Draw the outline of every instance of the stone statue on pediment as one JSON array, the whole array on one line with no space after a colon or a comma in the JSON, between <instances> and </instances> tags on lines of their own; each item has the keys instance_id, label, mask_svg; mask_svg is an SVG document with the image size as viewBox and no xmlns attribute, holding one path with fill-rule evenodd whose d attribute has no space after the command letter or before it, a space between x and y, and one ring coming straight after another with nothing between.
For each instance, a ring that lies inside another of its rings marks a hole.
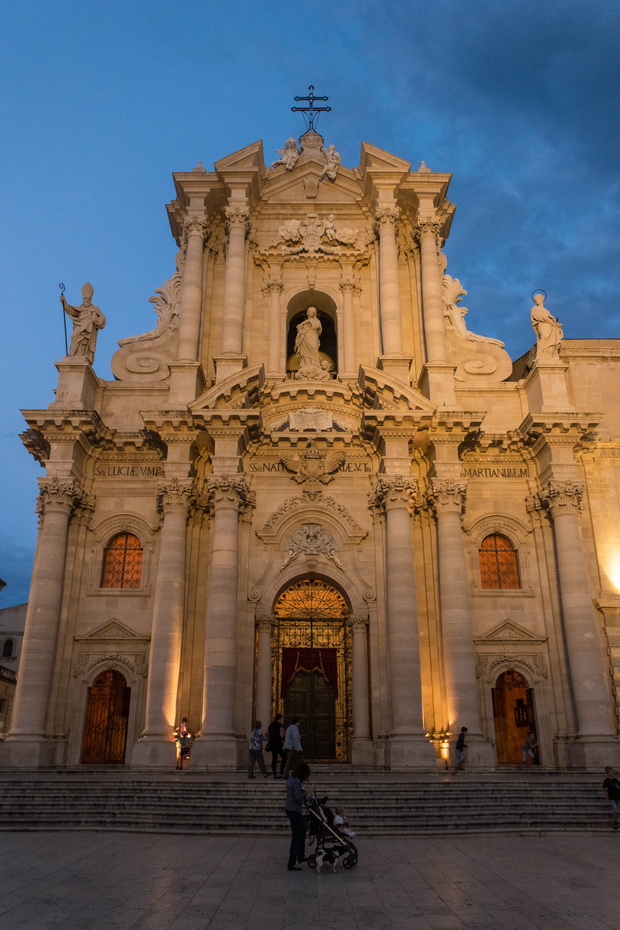
<instances>
[{"instance_id":1,"label":"stone statue on pediment","mask_svg":"<svg viewBox=\"0 0 620 930\"><path fill-rule=\"evenodd\" d=\"M558 361L560 348L563 337L563 329L557 318L552 315L544 305L545 295L537 292L534 296L534 304L531 309L531 322L537 338L536 347L536 361Z\"/></svg>"},{"instance_id":2,"label":"stone statue on pediment","mask_svg":"<svg viewBox=\"0 0 620 930\"><path fill-rule=\"evenodd\" d=\"M72 357L83 357L92 365L94 358L98 331L105 327L106 321L105 317L99 308L91 303L94 292L92 284L86 282L81 289L83 300L82 304L76 307L69 305L65 298L63 293L60 298L64 311L73 320L73 330L68 355Z\"/></svg>"},{"instance_id":3,"label":"stone statue on pediment","mask_svg":"<svg viewBox=\"0 0 620 930\"><path fill-rule=\"evenodd\" d=\"M335 145L331 144L327 147L322 146L321 151L327 160L322 174L322 178L327 178L331 180L335 180L338 167L342 159L340 154L336 150Z\"/></svg>"},{"instance_id":4,"label":"stone statue on pediment","mask_svg":"<svg viewBox=\"0 0 620 930\"><path fill-rule=\"evenodd\" d=\"M274 161L271 166L273 168L280 166L284 166L289 171L293 169L299 157L300 153L295 139L292 137L286 141L285 147L281 150L276 150L280 158Z\"/></svg>"}]
</instances>

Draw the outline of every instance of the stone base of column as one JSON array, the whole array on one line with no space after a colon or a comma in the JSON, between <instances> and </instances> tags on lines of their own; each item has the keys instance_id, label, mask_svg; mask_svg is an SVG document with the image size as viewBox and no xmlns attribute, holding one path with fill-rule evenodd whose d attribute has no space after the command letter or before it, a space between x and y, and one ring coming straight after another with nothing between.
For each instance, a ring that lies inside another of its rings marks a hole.
<instances>
[{"instance_id":1,"label":"stone base of column","mask_svg":"<svg viewBox=\"0 0 620 930\"><path fill-rule=\"evenodd\" d=\"M377 367L384 371L389 377L402 382L408 385L410 384L410 370L413 359L410 357L405 357L395 358L383 356L378 359Z\"/></svg>"},{"instance_id":2,"label":"stone base of column","mask_svg":"<svg viewBox=\"0 0 620 930\"><path fill-rule=\"evenodd\" d=\"M216 382L218 383L239 372L247 366L247 360L245 356L228 356L214 357L214 361L216 368Z\"/></svg>"},{"instance_id":3,"label":"stone base of column","mask_svg":"<svg viewBox=\"0 0 620 930\"><path fill-rule=\"evenodd\" d=\"M387 767L394 771L413 770L436 771L437 767L435 749L431 742L422 735L415 735L394 735L388 739L386 747L386 757Z\"/></svg>"},{"instance_id":4,"label":"stone base of column","mask_svg":"<svg viewBox=\"0 0 620 930\"><path fill-rule=\"evenodd\" d=\"M45 738L9 738L0 744L0 768L23 769L32 769L46 767L52 767L54 763L54 742Z\"/></svg>"},{"instance_id":5,"label":"stone base of column","mask_svg":"<svg viewBox=\"0 0 620 930\"><path fill-rule=\"evenodd\" d=\"M620 741L617 737L605 736L584 736L576 739L569 744L569 758L571 767L580 768L601 773L607 765L616 768L620 768Z\"/></svg>"},{"instance_id":6,"label":"stone base of column","mask_svg":"<svg viewBox=\"0 0 620 930\"><path fill-rule=\"evenodd\" d=\"M176 743L172 739L163 737L159 738L151 738L147 737L139 740L133 748L130 761L132 769L164 770L169 771L174 770L176 763Z\"/></svg>"},{"instance_id":7,"label":"stone base of column","mask_svg":"<svg viewBox=\"0 0 620 930\"><path fill-rule=\"evenodd\" d=\"M373 742L370 738L357 738L353 737L350 746L351 762L353 766L370 767L374 767L377 763L375 749Z\"/></svg>"},{"instance_id":8,"label":"stone base of column","mask_svg":"<svg viewBox=\"0 0 620 930\"><path fill-rule=\"evenodd\" d=\"M201 364L194 362L177 362L169 364L170 372L170 392L166 403L172 407L184 405L186 407L189 400L199 397L205 389L206 380Z\"/></svg>"},{"instance_id":9,"label":"stone base of column","mask_svg":"<svg viewBox=\"0 0 620 930\"><path fill-rule=\"evenodd\" d=\"M456 370L455 366L444 363L427 363L423 368L418 385L420 391L431 400L435 402L450 408L456 407L454 374Z\"/></svg>"},{"instance_id":10,"label":"stone base of column","mask_svg":"<svg viewBox=\"0 0 620 930\"><path fill-rule=\"evenodd\" d=\"M192 771L233 771L238 769L240 764L238 741L234 736L227 737L222 735L212 737L207 734L200 737L194 742L191 753Z\"/></svg>"},{"instance_id":11,"label":"stone base of column","mask_svg":"<svg viewBox=\"0 0 620 930\"><path fill-rule=\"evenodd\" d=\"M77 356L68 356L55 365L60 375L59 377L55 400L50 404L50 408L67 408L79 410L93 410L99 381L93 370L91 365L85 358Z\"/></svg>"}]
</instances>

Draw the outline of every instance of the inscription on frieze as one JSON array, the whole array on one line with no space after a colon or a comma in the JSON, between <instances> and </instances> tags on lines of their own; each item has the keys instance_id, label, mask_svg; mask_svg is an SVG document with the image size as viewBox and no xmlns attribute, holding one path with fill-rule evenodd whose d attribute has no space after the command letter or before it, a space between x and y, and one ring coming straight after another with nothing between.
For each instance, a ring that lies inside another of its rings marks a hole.
<instances>
[{"instance_id":1,"label":"inscription on frieze","mask_svg":"<svg viewBox=\"0 0 620 930\"><path fill-rule=\"evenodd\" d=\"M108 478L139 478L164 477L164 466L160 464L147 464L115 463L113 464L99 464L95 466L95 477Z\"/></svg>"},{"instance_id":2,"label":"inscription on frieze","mask_svg":"<svg viewBox=\"0 0 620 930\"><path fill-rule=\"evenodd\" d=\"M529 477L528 467L524 466L483 466L463 465L461 471L461 477L478 478L525 478Z\"/></svg>"}]
</instances>

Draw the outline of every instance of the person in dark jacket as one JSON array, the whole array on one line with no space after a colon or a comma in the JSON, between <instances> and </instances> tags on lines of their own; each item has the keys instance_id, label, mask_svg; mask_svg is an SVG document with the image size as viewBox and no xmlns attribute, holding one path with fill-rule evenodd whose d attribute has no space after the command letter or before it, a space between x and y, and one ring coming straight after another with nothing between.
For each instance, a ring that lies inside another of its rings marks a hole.
<instances>
[{"instance_id":1,"label":"person in dark jacket","mask_svg":"<svg viewBox=\"0 0 620 930\"><path fill-rule=\"evenodd\" d=\"M301 871L298 864L306 861L305 847L306 824L303 809L304 803L309 796L303 786L310 779L310 770L308 765L302 762L298 764L292 774L287 778L286 786L285 812L289 819L291 826L291 840L287 867L289 871Z\"/></svg>"},{"instance_id":2,"label":"person in dark jacket","mask_svg":"<svg viewBox=\"0 0 620 930\"><path fill-rule=\"evenodd\" d=\"M268 728L268 738L267 751L270 751L272 755L272 773L274 778L284 777L284 770L286 757L283 748L283 743L285 732L282 722L283 718L283 714L276 714L273 721ZM280 768L279 775L277 772L278 756L280 759Z\"/></svg>"}]
</instances>

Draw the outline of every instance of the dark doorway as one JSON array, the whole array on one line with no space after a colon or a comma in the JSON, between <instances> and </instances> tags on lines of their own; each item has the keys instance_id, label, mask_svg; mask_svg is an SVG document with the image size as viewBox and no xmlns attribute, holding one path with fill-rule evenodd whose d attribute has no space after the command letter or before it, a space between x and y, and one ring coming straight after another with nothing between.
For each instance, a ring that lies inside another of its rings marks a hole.
<instances>
[{"instance_id":1,"label":"dark doorway","mask_svg":"<svg viewBox=\"0 0 620 930\"><path fill-rule=\"evenodd\" d=\"M300 720L300 728L304 750L304 757L313 760L333 760L336 756L335 697L333 684L329 683L320 672L300 670L295 675L288 687L284 704L285 720L289 721L297 716Z\"/></svg>"},{"instance_id":2,"label":"dark doorway","mask_svg":"<svg viewBox=\"0 0 620 930\"><path fill-rule=\"evenodd\" d=\"M497 758L498 764L519 764L521 760L521 748L530 731L536 732L536 724L533 689L529 687L527 680L519 673L512 669L500 675L492 692ZM540 764L540 749L536 748L533 764Z\"/></svg>"},{"instance_id":3,"label":"dark doorway","mask_svg":"<svg viewBox=\"0 0 620 930\"><path fill-rule=\"evenodd\" d=\"M88 689L88 694L81 761L82 764L106 765L124 764L125 756L130 697L131 690L127 685L126 680L122 674L116 670L108 669L98 675L92 687Z\"/></svg>"}]
</instances>

